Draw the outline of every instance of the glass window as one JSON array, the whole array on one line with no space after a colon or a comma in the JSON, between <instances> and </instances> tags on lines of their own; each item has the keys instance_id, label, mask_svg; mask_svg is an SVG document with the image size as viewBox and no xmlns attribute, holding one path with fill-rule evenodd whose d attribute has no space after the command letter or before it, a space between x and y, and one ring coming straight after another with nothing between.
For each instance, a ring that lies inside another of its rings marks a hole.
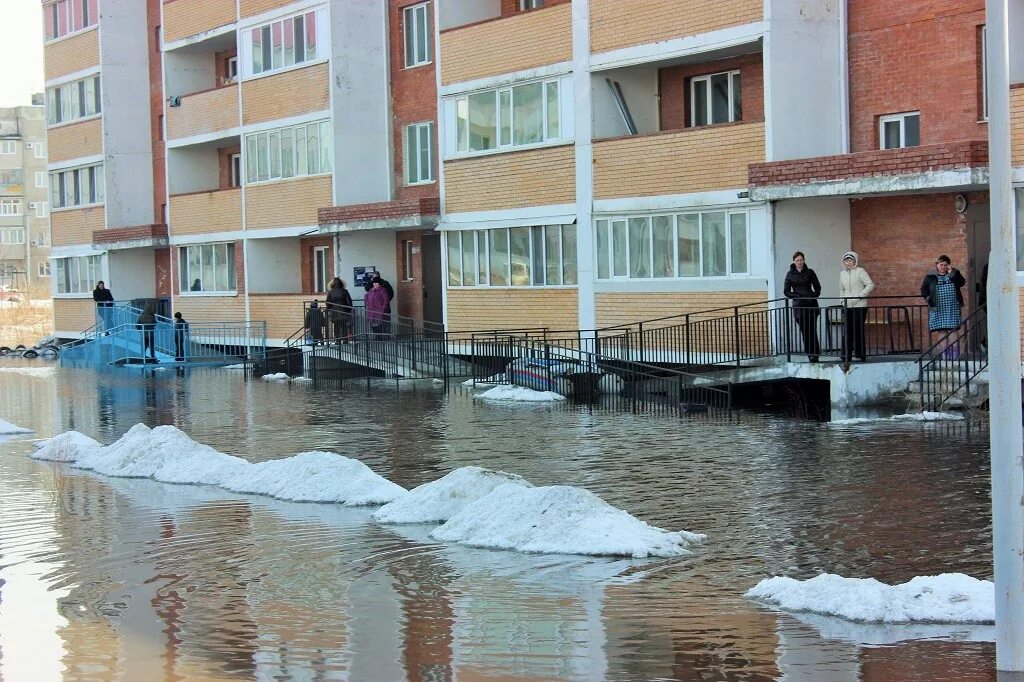
<instances>
[{"instance_id":1,"label":"glass window","mask_svg":"<svg viewBox=\"0 0 1024 682\"><path fill-rule=\"evenodd\" d=\"M408 7L403 10L403 25L405 52L405 66L410 67L428 63L431 59L431 47L432 37L429 24L428 2Z\"/></svg>"},{"instance_id":2,"label":"glass window","mask_svg":"<svg viewBox=\"0 0 1024 682\"><path fill-rule=\"evenodd\" d=\"M317 53L318 40L316 20L316 12L310 12L305 15L304 27L306 35L305 38L305 61L316 59Z\"/></svg>"},{"instance_id":3,"label":"glass window","mask_svg":"<svg viewBox=\"0 0 1024 682\"><path fill-rule=\"evenodd\" d=\"M690 83L691 109L691 126L699 126L739 121L742 120L741 89L741 75L739 71L731 71L693 78Z\"/></svg>"},{"instance_id":4,"label":"glass window","mask_svg":"<svg viewBox=\"0 0 1024 682\"><path fill-rule=\"evenodd\" d=\"M904 117L904 147L920 146L920 115L909 115Z\"/></svg>"},{"instance_id":5,"label":"glass window","mask_svg":"<svg viewBox=\"0 0 1024 682\"><path fill-rule=\"evenodd\" d=\"M255 135L248 135L246 138L245 152L247 175L247 180L249 183L258 181L257 152L257 140Z\"/></svg>"},{"instance_id":6,"label":"glass window","mask_svg":"<svg viewBox=\"0 0 1024 682\"><path fill-rule=\"evenodd\" d=\"M490 249L489 253L490 271L490 282L492 286L508 286L510 282L509 261L509 240L508 231L504 229L490 231Z\"/></svg>"},{"instance_id":7,"label":"glass window","mask_svg":"<svg viewBox=\"0 0 1024 682\"><path fill-rule=\"evenodd\" d=\"M562 246L562 268L563 272L562 283L566 285L575 285L578 283L577 274L577 259L576 228L575 224L563 225L561 230Z\"/></svg>"},{"instance_id":8,"label":"glass window","mask_svg":"<svg viewBox=\"0 0 1024 682\"><path fill-rule=\"evenodd\" d=\"M433 181L433 122L427 122L406 126L405 155L404 163L405 167L406 184L412 184Z\"/></svg>"},{"instance_id":9,"label":"glass window","mask_svg":"<svg viewBox=\"0 0 1024 682\"><path fill-rule=\"evenodd\" d=\"M295 169L295 146L294 142L295 136L295 131L291 128L285 128L280 133L281 157L281 178L288 178L292 177L296 174Z\"/></svg>"},{"instance_id":10,"label":"glass window","mask_svg":"<svg viewBox=\"0 0 1024 682\"><path fill-rule=\"evenodd\" d=\"M500 128L499 133L499 145L504 146L512 144L512 92L510 88L498 91L499 103L498 101L499 124Z\"/></svg>"},{"instance_id":11,"label":"glass window","mask_svg":"<svg viewBox=\"0 0 1024 682\"><path fill-rule=\"evenodd\" d=\"M609 235L609 222L606 220L596 220L597 244L597 259L598 257L597 270L599 279L609 279L611 275L610 272L610 263L611 255Z\"/></svg>"},{"instance_id":12,"label":"glass window","mask_svg":"<svg viewBox=\"0 0 1024 682\"><path fill-rule=\"evenodd\" d=\"M304 14L279 20L252 29L248 34L253 73L258 74L311 61L317 59L317 12L309 12Z\"/></svg>"},{"instance_id":13,"label":"glass window","mask_svg":"<svg viewBox=\"0 0 1024 682\"><path fill-rule=\"evenodd\" d=\"M545 84L546 92L546 122L547 126L546 139L555 139L560 137L560 126L559 122L560 118L558 85L558 81L550 81Z\"/></svg>"},{"instance_id":14,"label":"glass window","mask_svg":"<svg viewBox=\"0 0 1024 682\"><path fill-rule=\"evenodd\" d=\"M487 251L488 253L487 240L488 231L484 230L476 231L477 241L478 269L479 284L484 285L488 284Z\"/></svg>"},{"instance_id":15,"label":"glass window","mask_svg":"<svg viewBox=\"0 0 1024 682\"><path fill-rule=\"evenodd\" d=\"M747 217L745 213L730 214L730 254L731 274L744 274L748 272L747 229Z\"/></svg>"},{"instance_id":16,"label":"glass window","mask_svg":"<svg viewBox=\"0 0 1024 682\"><path fill-rule=\"evenodd\" d=\"M305 126L300 126L294 129L296 158L295 159L295 175L303 175L308 173L307 153L306 132Z\"/></svg>"},{"instance_id":17,"label":"glass window","mask_svg":"<svg viewBox=\"0 0 1024 682\"><path fill-rule=\"evenodd\" d=\"M269 149L267 133L259 133L255 135L257 143L257 156L258 174L257 178L260 182L270 179L269 156Z\"/></svg>"},{"instance_id":18,"label":"glass window","mask_svg":"<svg viewBox=\"0 0 1024 682\"><path fill-rule=\"evenodd\" d=\"M630 218L629 223L629 236L630 278L649 278L651 274L650 263L651 258L650 237L650 226L648 218Z\"/></svg>"},{"instance_id":19,"label":"glass window","mask_svg":"<svg viewBox=\"0 0 1024 682\"><path fill-rule=\"evenodd\" d=\"M276 21L271 27L271 60L272 68L277 69L283 66L282 24Z\"/></svg>"},{"instance_id":20,"label":"glass window","mask_svg":"<svg viewBox=\"0 0 1024 682\"><path fill-rule=\"evenodd\" d=\"M535 144L550 139L557 139L561 135L558 80L544 82L540 81L505 88L472 93L455 100L455 124L457 139L457 152L494 150L499 147Z\"/></svg>"},{"instance_id":21,"label":"glass window","mask_svg":"<svg viewBox=\"0 0 1024 682\"><path fill-rule=\"evenodd\" d=\"M469 149L475 151L494 149L496 145L496 116L495 91L480 93L475 93L468 96L469 142Z\"/></svg>"},{"instance_id":22,"label":"glass window","mask_svg":"<svg viewBox=\"0 0 1024 682\"><path fill-rule=\"evenodd\" d=\"M892 149L916 146L920 145L920 116L918 112L882 116L879 121L880 149Z\"/></svg>"},{"instance_id":23,"label":"glass window","mask_svg":"<svg viewBox=\"0 0 1024 682\"><path fill-rule=\"evenodd\" d=\"M675 257L674 244L674 231L673 216L653 216L653 246L652 250L653 264L653 277L662 278L673 277Z\"/></svg>"},{"instance_id":24,"label":"glass window","mask_svg":"<svg viewBox=\"0 0 1024 682\"><path fill-rule=\"evenodd\" d=\"M726 260L727 254L726 227L725 212L714 212L702 214L702 261L703 265L702 272L705 277L724 276L728 273Z\"/></svg>"},{"instance_id":25,"label":"glass window","mask_svg":"<svg viewBox=\"0 0 1024 682\"><path fill-rule=\"evenodd\" d=\"M513 111L512 121L513 125L513 145L533 144L542 141L544 137L544 129L542 92L542 83L538 82L514 87L512 91Z\"/></svg>"},{"instance_id":26,"label":"glass window","mask_svg":"<svg viewBox=\"0 0 1024 682\"><path fill-rule=\"evenodd\" d=\"M448 276L448 282L449 286L460 286L462 283L462 271L461 238L458 232L448 232L446 235L447 251Z\"/></svg>"},{"instance_id":27,"label":"glass window","mask_svg":"<svg viewBox=\"0 0 1024 682\"><path fill-rule=\"evenodd\" d=\"M319 126L316 124L308 124L306 128L307 152L307 169L308 174L316 174L321 172L320 155Z\"/></svg>"},{"instance_id":28,"label":"glass window","mask_svg":"<svg viewBox=\"0 0 1024 682\"><path fill-rule=\"evenodd\" d=\"M613 264L612 273L614 277L625 277L628 275L627 246L627 225L625 219L611 222L612 228L612 240Z\"/></svg>"},{"instance_id":29,"label":"glass window","mask_svg":"<svg viewBox=\"0 0 1024 682\"><path fill-rule=\"evenodd\" d=\"M678 237L677 241L678 255L678 277L695 277L701 275L700 248L700 221L699 214L685 214L678 216Z\"/></svg>"},{"instance_id":30,"label":"glass window","mask_svg":"<svg viewBox=\"0 0 1024 682\"><path fill-rule=\"evenodd\" d=\"M532 275L532 284L536 286L542 286L545 284L544 231L544 226L533 226L531 230Z\"/></svg>"},{"instance_id":31,"label":"glass window","mask_svg":"<svg viewBox=\"0 0 1024 682\"><path fill-rule=\"evenodd\" d=\"M269 166L270 178L278 178L282 177L281 160L280 131L270 131L268 134L269 160Z\"/></svg>"},{"instance_id":32,"label":"glass window","mask_svg":"<svg viewBox=\"0 0 1024 682\"><path fill-rule=\"evenodd\" d=\"M530 233L530 228L526 227L509 228L509 248L511 260L511 285L516 286L528 286L531 282Z\"/></svg>"},{"instance_id":33,"label":"glass window","mask_svg":"<svg viewBox=\"0 0 1024 682\"><path fill-rule=\"evenodd\" d=\"M461 233L462 251L462 286L472 286L476 284L476 276L475 267L476 263L475 242L475 232L466 230Z\"/></svg>"},{"instance_id":34,"label":"glass window","mask_svg":"<svg viewBox=\"0 0 1024 682\"><path fill-rule=\"evenodd\" d=\"M1017 237L1016 241L1017 251L1017 267L1018 271L1024 271L1024 188L1019 188L1015 190L1016 200L1016 229Z\"/></svg>"},{"instance_id":35,"label":"glass window","mask_svg":"<svg viewBox=\"0 0 1024 682\"><path fill-rule=\"evenodd\" d=\"M262 28L254 28L251 32L251 37L252 49L251 51L253 67L253 72L257 74L264 71L262 35Z\"/></svg>"},{"instance_id":36,"label":"glass window","mask_svg":"<svg viewBox=\"0 0 1024 682\"><path fill-rule=\"evenodd\" d=\"M333 167L333 135L329 121L320 122L320 173L327 173L331 172Z\"/></svg>"},{"instance_id":37,"label":"glass window","mask_svg":"<svg viewBox=\"0 0 1024 682\"><path fill-rule=\"evenodd\" d=\"M181 292L229 292L235 290L235 282L234 243L219 243L179 247L179 286Z\"/></svg>"},{"instance_id":38,"label":"glass window","mask_svg":"<svg viewBox=\"0 0 1024 682\"><path fill-rule=\"evenodd\" d=\"M560 226L554 225L550 225L543 228L544 232L544 247L545 281L546 285L557 285L562 283L561 270L561 245Z\"/></svg>"}]
</instances>

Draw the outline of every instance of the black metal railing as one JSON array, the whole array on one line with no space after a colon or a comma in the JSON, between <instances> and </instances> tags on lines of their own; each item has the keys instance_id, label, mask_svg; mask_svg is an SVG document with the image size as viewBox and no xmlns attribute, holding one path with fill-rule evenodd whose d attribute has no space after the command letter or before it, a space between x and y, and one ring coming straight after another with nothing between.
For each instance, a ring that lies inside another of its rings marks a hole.
<instances>
[{"instance_id":1,"label":"black metal railing","mask_svg":"<svg viewBox=\"0 0 1024 682\"><path fill-rule=\"evenodd\" d=\"M969 398L972 394L972 382L976 382L978 375L988 367L987 348L987 309L983 305L969 315L958 328L944 333L919 358L918 378L921 407L922 411L939 411L955 397Z\"/></svg>"}]
</instances>

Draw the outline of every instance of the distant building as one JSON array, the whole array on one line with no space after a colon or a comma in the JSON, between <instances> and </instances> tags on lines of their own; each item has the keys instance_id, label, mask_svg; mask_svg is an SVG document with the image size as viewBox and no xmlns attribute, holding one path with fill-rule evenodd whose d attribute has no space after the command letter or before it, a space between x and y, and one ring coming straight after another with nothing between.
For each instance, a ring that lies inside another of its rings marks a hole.
<instances>
[{"instance_id":1,"label":"distant building","mask_svg":"<svg viewBox=\"0 0 1024 682\"><path fill-rule=\"evenodd\" d=\"M42 106L24 106L11 108L0 108L0 285L40 298L50 298L50 266L49 261L50 229L47 200L48 190L45 112Z\"/></svg>"}]
</instances>

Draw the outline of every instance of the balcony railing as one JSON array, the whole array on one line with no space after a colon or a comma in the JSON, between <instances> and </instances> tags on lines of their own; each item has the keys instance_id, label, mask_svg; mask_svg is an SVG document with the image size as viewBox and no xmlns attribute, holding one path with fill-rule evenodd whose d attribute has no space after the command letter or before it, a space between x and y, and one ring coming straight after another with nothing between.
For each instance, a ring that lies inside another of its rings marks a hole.
<instances>
[{"instance_id":1,"label":"balcony railing","mask_svg":"<svg viewBox=\"0 0 1024 682\"><path fill-rule=\"evenodd\" d=\"M230 189L228 190L214 190L175 195L170 197L170 220L169 233L175 235L238 231L241 226L241 189Z\"/></svg>"},{"instance_id":2,"label":"balcony railing","mask_svg":"<svg viewBox=\"0 0 1024 682\"><path fill-rule=\"evenodd\" d=\"M715 0L645 0L641 2L624 2L620 0L590 0L590 17L591 51L596 53L702 34L722 29L761 21L764 17L764 0L735 0L725 3Z\"/></svg>"},{"instance_id":3,"label":"balcony railing","mask_svg":"<svg viewBox=\"0 0 1024 682\"><path fill-rule=\"evenodd\" d=\"M169 43L207 32L234 23L236 19L236 7L234 2L212 2L208 0L176 0L172 2L165 2L163 10L164 22L163 27L164 41Z\"/></svg>"},{"instance_id":4,"label":"balcony railing","mask_svg":"<svg viewBox=\"0 0 1024 682\"><path fill-rule=\"evenodd\" d=\"M1012 88L1010 97L1011 115L1012 152L1013 166L1024 166L1024 84L1019 84Z\"/></svg>"},{"instance_id":5,"label":"balcony railing","mask_svg":"<svg viewBox=\"0 0 1024 682\"><path fill-rule=\"evenodd\" d=\"M227 86L181 96L170 103L178 102L178 106L168 106L167 111L167 138L172 140L213 133L229 131L239 126L238 101L238 84L231 84Z\"/></svg>"}]
</instances>

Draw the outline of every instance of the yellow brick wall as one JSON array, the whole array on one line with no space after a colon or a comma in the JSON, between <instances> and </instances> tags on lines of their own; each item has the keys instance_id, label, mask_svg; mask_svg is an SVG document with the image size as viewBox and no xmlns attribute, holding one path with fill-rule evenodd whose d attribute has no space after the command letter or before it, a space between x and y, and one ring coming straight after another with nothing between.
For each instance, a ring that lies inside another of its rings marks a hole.
<instances>
[{"instance_id":1,"label":"yellow brick wall","mask_svg":"<svg viewBox=\"0 0 1024 682\"><path fill-rule=\"evenodd\" d=\"M276 295L265 295L255 294L250 296L250 316L253 321L267 321L267 338L272 339L287 339L303 325L303 302L314 298L314 294Z\"/></svg>"},{"instance_id":2,"label":"yellow brick wall","mask_svg":"<svg viewBox=\"0 0 1024 682\"><path fill-rule=\"evenodd\" d=\"M102 119L98 118L87 121L59 126L48 130L47 137L49 160L51 164L78 158L100 155L103 153L102 127Z\"/></svg>"},{"instance_id":3,"label":"yellow brick wall","mask_svg":"<svg viewBox=\"0 0 1024 682\"><path fill-rule=\"evenodd\" d=\"M238 85L233 85L182 97L180 106L167 108L167 118L166 122L168 139L175 139L231 129L239 126L238 111Z\"/></svg>"},{"instance_id":4,"label":"yellow brick wall","mask_svg":"<svg viewBox=\"0 0 1024 682\"><path fill-rule=\"evenodd\" d=\"M763 0L732 0L725 2L717 0L640 0L590 0L591 51L595 53L631 46L651 43L703 33L763 20L764 14Z\"/></svg>"},{"instance_id":5,"label":"yellow brick wall","mask_svg":"<svg viewBox=\"0 0 1024 682\"><path fill-rule=\"evenodd\" d=\"M248 17L292 4L296 1L294 0L241 0L241 17Z\"/></svg>"},{"instance_id":6,"label":"yellow brick wall","mask_svg":"<svg viewBox=\"0 0 1024 682\"><path fill-rule=\"evenodd\" d=\"M504 153L445 162L446 211L450 213L571 203L575 202L575 169L574 146L562 146L525 151Z\"/></svg>"},{"instance_id":7,"label":"yellow brick wall","mask_svg":"<svg viewBox=\"0 0 1024 682\"><path fill-rule=\"evenodd\" d=\"M236 19L236 3L232 0L176 0L164 3L163 28L165 42L171 42L233 23Z\"/></svg>"},{"instance_id":8,"label":"yellow brick wall","mask_svg":"<svg viewBox=\"0 0 1024 682\"><path fill-rule=\"evenodd\" d=\"M332 176L318 176L314 177L249 186L247 190L246 201L247 229L271 228L301 225L318 225L317 212L319 208L333 205Z\"/></svg>"},{"instance_id":9,"label":"yellow brick wall","mask_svg":"<svg viewBox=\"0 0 1024 682\"><path fill-rule=\"evenodd\" d=\"M546 327L552 331L578 328L578 291L573 288L515 288L501 289L452 287L447 290L447 321L448 329L455 332L497 329L532 328Z\"/></svg>"},{"instance_id":10,"label":"yellow brick wall","mask_svg":"<svg viewBox=\"0 0 1024 682\"><path fill-rule=\"evenodd\" d=\"M328 87L329 77L328 63L322 63L313 66L294 70L289 72L248 81L243 84L243 120L246 125L285 118L328 109L330 100Z\"/></svg>"},{"instance_id":11,"label":"yellow brick wall","mask_svg":"<svg viewBox=\"0 0 1024 682\"><path fill-rule=\"evenodd\" d=\"M96 28L70 38L45 44L45 78L48 80L100 65L99 50L99 32Z\"/></svg>"},{"instance_id":12,"label":"yellow brick wall","mask_svg":"<svg viewBox=\"0 0 1024 682\"><path fill-rule=\"evenodd\" d=\"M235 322L245 320L245 309L244 296L240 295L210 296L175 296L173 300L174 311L180 311L185 319L191 324L212 323L227 321ZM196 330L197 335L200 330Z\"/></svg>"},{"instance_id":13,"label":"yellow brick wall","mask_svg":"<svg viewBox=\"0 0 1024 682\"><path fill-rule=\"evenodd\" d=\"M689 129L677 132L661 133L594 142L594 191L597 199L675 194L746 187L748 164L765 161L765 127L762 122L714 127Z\"/></svg>"},{"instance_id":14,"label":"yellow brick wall","mask_svg":"<svg viewBox=\"0 0 1024 682\"><path fill-rule=\"evenodd\" d=\"M241 189L233 189L174 196L170 197L169 206L170 234L174 236L209 233L238 231L242 229L241 198Z\"/></svg>"},{"instance_id":15,"label":"yellow brick wall","mask_svg":"<svg viewBox=\"0 0 1024 682\"><path fill-rule=\"evenodd\" d=\"M1024 166L1024 87L1018 87L1011 90L1011 123L1012 145L1012 157L1014 166Z\"/></svg>"},{"instance_id":16,"label":"yellow brick wall","mask_svg":"<svg viewBox=\"0 0 1024 682\"><path fill-rule=\"evenodd\" d=\"M600 293L596 295L595 311L598 328L630 324L641 321L765 301L767 297L767 291L763 289L748 291L690 292L638 292ZM662 323L654 323L654 327L677 324L678 320ZM708 317L720 317L726 313L714 313Z\"/></svg>"},{"instance_id":17,"label":"yellow brick wall","mask_svg":"<svg viewBox=\"0 0 1024 682\"><path fill-rule=\"evenodd\" d=\"M53 246L85 245L92 244L92 231L105 229L105 212L102 206L82 209L63 210L51 212L51 238Z\"/></svg>"},{"instance_id":18,"label":"yellow brick wall","mask_svg":"<svg viewBox=\"0 0 1024 682\"><path fill-rule=\"evenodd\" d=\"M54 324L54 330L60 332L82 332L96 324L95 303L90 299L71 299L55 298L53 302Z\"/></svg>"},{"instance_id":19,"label":"yellow brick wall","mask_svg":"<svg viewBox=\"0 0 1024 682\"><path fill-rule=\"evenodd\" d=\"M447 31L440 35L442 83L449 84L568 61L572 59L572 32L571 3L567 3Z\"/></svg>"}]
</instances>

